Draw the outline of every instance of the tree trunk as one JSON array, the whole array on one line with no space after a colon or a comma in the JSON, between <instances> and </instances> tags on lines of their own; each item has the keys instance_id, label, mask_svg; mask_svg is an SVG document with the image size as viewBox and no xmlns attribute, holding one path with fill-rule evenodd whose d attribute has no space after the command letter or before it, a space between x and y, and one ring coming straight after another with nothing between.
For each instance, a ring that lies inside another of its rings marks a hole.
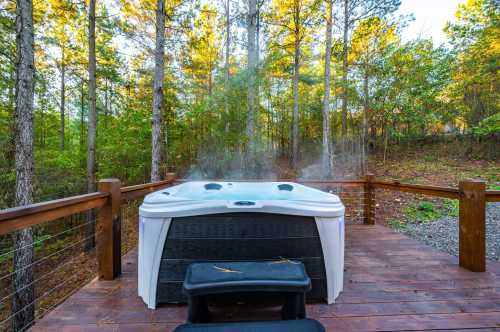
<instances>
[{"instance_id":1,"label":"tree trunk","mask_svg":"<svg viewBox=\"0 0 500 332\"><path fill-rule=\"evenodd\" d=\"M332 35L333 0L327 0L326 34L325 57L324 84L323 116L323 126L322 149L322 166L323 176L328 177L332 177L332 154L330 150L330 123L329 119L330 99L331 61Z\"/></svg>"},{"instance_id":2,"label":"tree trunk","mask_svg":"<svg viewBox=\"0 0 500 332\"><path fill-rule=\"evenodd\" d=\"M255 92L256 94L255 105L257 116L256 114L257 119L259 117L260 103L260 66L260 19L261 21L260 14L260 7L261 5L259 0L257 0L256 19L256 35L255 40L256 44L255 49ZM258 121L256 124L255 133L256 138L256 142L260 147L262 136L261 138L260 125Z\"/></svg>"},{"instance_id":3,"label":"tree trunk","mask_svg":"<svg viewBox=\"0 0 500 332\"><path fill-rule=\"evenodd\" d=\"M65 145L65 69L66 71L65 64L65 49L63 46L61 49L62 54L61 59L61 75L60 98L60 149L64 151Z\"/></svg>"},{"instance_id":4,"label":"tree trunk","mask_svg":"<svg viewBox=\"0 0 500 332\"><path fill-rule=\"evenodd\" d=\"M229 110L229 92L230 70L230 52L231 34L230 3L231 0L226 0L225 6L226 26L225 56L224 81L224 92L225 114L227 118L225 125L225 130L227 134L229 131L229 121L230 117Z\"/></svg>"},{"instance_id":5,"label":"tree trunk","mask_svg":"<svg viewBox=\"0 0 500 332\"><path fill-rule=\"evenodd\" d=\"M365 63L364 80L363 86L364 94L363 117L362 129L361 138L361 171L363 175L366 171L366 167L365 163L366 159L366 143L368 135L369 119L369 82L368 63Z\"/></svg>"},{"instance_id":6,"label":"tree trunk","mask_svg":"<svg viewBox=\"0 0 500 332\"><path fill-rule=\"evenodd\" d=\"M32 204L33 200L33 189L32 185L33 173L33 121L34 87L34 43L33 6L31 0L16 0L16 90L15 97L16 101L15 110L15 144L16 190L15 197L17 206ZM25 330L34 323L34 299L33 270L31 265L33 261L33 235L31 227L13 233L14 250L12 283L14 292L12 299L12 330L17 331Z\"/></svg>"},{"instance_id":7,"label":"tree trunk","mask_svg":"<svg viewBox=\"0 0 500 332\"><path fill-rule=\"evenodd\" d=\"M349 21L349 0L344 0L344 14L343 37L343 65L342 88L342 103L341 126L341 131L342 141L346 140L347 132L347 99L348 95L347 93L348 73L348 43ZM344 143L342 143L342 153L344 153L344 147Z\"/></svg>"},{"instance_id":8,"label":"tree trunk","mask_svg":"<svg viewBox=\"0 0 500 332\"><path fill-rule=\"evenodd\" d=\"M88 45L89 43L88 68L89 79L88 88L88 102L89 106L88 117L87 144L87 191L90 193L96 191L96 132L97 122L96 99L96 56L95 33L95 20L96 0L90 0L89 3L88 16L89 20L88 24ZM87 213L87 225L85 228L85 233L87 241L85 243L85 250L88 251L95 247L95 222L94 224L95 216L92 210Z\"/></svg>"},{"instance_id":9,"label":"tree trunk","mask_svg":"<svg viewBox=\"0 0 500 332\"><path fill-rule=\"evenodd\" d=\"M109 103L108 97L109 99L108 90L108 78L105 78L104 81L105 84L104 89L104 128L107 129L109 112L109 108L108 101Z\"/></svg>"},{"instance_id":10,"label":"tree trunk","mask_svg":"<svg viewBox=\"0 0 500 332\"><path fill-rule=\"evenodd\" d=\"M114 113L113 109L114 95L114 86L113 82L110 82L109 92L108 103L108 107L109 115L112 116L113 116Z\"/></svg>"},{"instance_id":11,"label":"tree trunk","mask_svg":"<svg viewBox=\"0 0 500 332\"><path fill-rule=\"evenodd\" d=\"M81 105L80 106L80 152L81 168L85 167L84 162L85 161L83 157L84 155L85 148L84 147L84 141L85 143L84 137L85 133L84 118L84 112L85 108L84 101L85 96L84 87L84 79L82 78L81 82L80 101Z\"/></svg>"},{"instance_id":12,"label":"tree trunk","mask_svg":"<svg viewBox=\"0 0 500 332\"><path fill-rule=\"evenodd\" d=\"M41 109L40 107L40 136L39 143L41 148L45 148L46 144L46 137L45 114L43 106Z\"/></svg>"},{"instance_id":13,"label":"tree trunk","mask_svg":"<svg viewBox=\"0 0 500 332\"><path fill-rule=\"evenodd\" d=\"M369 109L369 80L368 63L365 64L364 77L363 84L364 102L363 116L364 116L363 130L363 134L366 138L367 137L368 133L368 128L370 124Z\"/></svg>"},{"instance_id":14,"label":"tree trunk","mask_svg":"<svg viewBox=\"0 0 500 332\"><path fill-rule=\"evenodd\" d=\"M212 97L213 91L213 72L212 63L211 61L209 65L208 78L208 97Z\"/></svg>"},{"instance_id":15,"label":"tree trunk","mask_svg":"<svg viewBox=\"0 0 500 332\"><path fill-rule=\"evenodd\" d=\"M295 27L294 34L294 65L293 88L293 103L292 126L292 168L296 169L298 163L299 131L299 86L300 64L300 18L300 9L299 0L294 0L294 23Z\"/></svg>"},{"instance_id":16,"label":"tree trunk","mask_svg":"<svg viewBox=\"0 0 500 332\"><path fill-rule=\"evenodd\" d=\"M15 134L16 130L15 125L15 101L16 103L15 94L15 88L16 82L15 78L16 72L16 65L14 62L12 65L12 69L10 72L9 83L10 81L9 92L9 105L8 114L10 119L13 119L9 123L9 136L8 134L9 139L7 147L6 155L7 157L8 167L15 167L15 144L16 146L15 138Z\"/></svg>"},{"instance_id":17,"label":"tree trunk","mask_svg":"<svg viewBox=\"0 0 500 332\"><path fill-rule=\"evenodd\" d=\"M246 167L253 168L254 164L253 159L254 159L255 139L255 118L256 82L256 35L256 22L257 0L248 0L247 28L248 46L247 54L248 62L248 82L247 105L247 114L246 135L248 142L246 154ZM252 172L252 169L247 169L247 172ZM250 176L254 174L246 174Z\"/></svg>"},{"instance_id":18,"label":"tree trunk","mask_svg":"<svg viewBox=\"0 0 500 332\"><path fill-rule=\"evenodd\" d=\"M15 81L14 83L16 73L15 72L16 69L14 64L11 69L9 73L9 92L8 96L9 96L8 100L9 110L9 115L12 115L15 111Z\"/></svg>"},{"instance_id":19,"label":"tree trunk","mask_svg":"<svg viewBox=\"0 0 500 332\"><path fill-rule=\"evenodd\" d=\"M153 99L152 122L152 153L151 176L151 181L154 182L160 181L161 144L161 119L163 104L164 63L165 26L165 4L164 0L157 0L156 21L155 71L154 74Z\"/></svg>"},{"instance_id":20,"label":"tree trunk","mask_svg":"<svg viewBox=\"0 0 500 332\"><path fill-rule=\"evenodd\" d=\"M388 141L388 127L386 121L384 121L384 128L383 126L384 132L384 142L383 159L383 165L385 165L387 155Z\"/></svg>"}]
</instances>

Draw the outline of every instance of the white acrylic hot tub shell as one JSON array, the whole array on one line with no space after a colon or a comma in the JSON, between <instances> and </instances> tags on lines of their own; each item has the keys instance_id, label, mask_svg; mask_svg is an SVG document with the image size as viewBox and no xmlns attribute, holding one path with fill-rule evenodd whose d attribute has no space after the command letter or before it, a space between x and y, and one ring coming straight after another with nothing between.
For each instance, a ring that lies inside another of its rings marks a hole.
<instances>
[{"instance_id":1,"label":"white acrylic hot tub shell","mask_svg":"<svg viewBox=\"0 0 500 332\"><path fill-rule=\"evenodd\" d=\"M156 293L158 277L162 253L172 218L199 215L240 212L254 212L309 216L315 218L322 246L327 280L327 300L329 304L333 303L343 288L344 255L344 207L337 196L294 183L285 183L294 186L293 192L283 192L276 189L278 184L285 184L281 182L262 182L258 183L240 182L231 183L227 182L216 182L223 186L222 190L194 195L189 195L190 191L199 193L204 190L204 185L211 182L189 182L147 195L139 210L139 250L138 293L149 308L154 309L156 305ZM250 206L239 206L234 203L240 201L252 201L255 205ZM271 199L262 199L267 197ZM222 191L227 188L226 192Z\"/></svg>"}]
</instances>

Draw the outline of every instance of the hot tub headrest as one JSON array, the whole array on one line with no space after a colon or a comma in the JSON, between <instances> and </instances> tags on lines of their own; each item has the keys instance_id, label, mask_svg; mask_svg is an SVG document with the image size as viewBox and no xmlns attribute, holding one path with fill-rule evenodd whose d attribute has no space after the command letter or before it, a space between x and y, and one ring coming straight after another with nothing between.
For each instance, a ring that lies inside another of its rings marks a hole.
<instances>
[{"instance_id":1,"label":"hot tub headrest","mask_svg":"<svg viewBox=\"0 0 500 332\"><path fill-rule=\"evenodd\" d=\"M278 187L279 190L282 191L292 191L294 189L293 186L294 185L286 184L279 184Z\"/></svg>"},{"instance_id":2,"label":"hot tub headrest","mask_svg":"<svg viewBox=\"0 0 500 332\"><path fill-rule=\"evenodd\" d=\"M207 190L220 190L222 189L222 185L217 183L208 183L204 185L204 188Z\"/></svg>"}]
</instances>

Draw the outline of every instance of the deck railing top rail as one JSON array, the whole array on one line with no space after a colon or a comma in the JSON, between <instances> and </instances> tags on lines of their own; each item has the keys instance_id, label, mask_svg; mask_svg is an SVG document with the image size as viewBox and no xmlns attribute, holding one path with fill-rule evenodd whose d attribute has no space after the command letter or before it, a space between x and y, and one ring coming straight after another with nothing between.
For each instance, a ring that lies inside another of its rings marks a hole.
<instances>
[{"instance_id":1,"label":"deck railing top rail","mask_svg":"<svg viewBox=\"0 0 500 332\"><path fill-rule=\"evenodd\" d=\"M399 182L395 181L392 182L388 181L372 181L374 188L386 189L412 193L419 194L455 199L459 199L459 188L444 187L424 185L408 184L403 184Z\"/></svg>"},{"instance_id":2,"label":"deck railing top rail","mask_svg":"<svg viewBox=\"0 0 500 332\"><path fill-rule=\"evenodd\" d=\"M98 192L69 197L25 206L16 207L0 211L0 235L8 233L45 222L68 216L76 213L81 212L95 208L99 208L105 205L108 197L110 193Z\"/></svg>"},{"instance_id":3,"label":"deck railing top rail","mask_svg":"<svg viewBox=\"0 0 500 332\"><path fill-rule=\"evenodd\" d=\"M0 235L6 234L11 232L68 216L80 212L102 207L107 203L110 193L108 192L97 192L80 195L23 206L0 210ZM168 174L165 180L157 182L124 187L120 188L122 201L126 201L136 199L161 188L172 184L175 179L175 174Z\"/></svg>"},{"instance_id":4,"label":"deck railing top rail","mask_svg":"<svg viewBox=\"0 0 500 332\"><path fill-rule=\"evenodd\" d=\"M60 218L88 210L101 207L105 204L110 194L105 192L97 192L76 196L2 210L0 212L0 235L12 232L17 230ZM365 178L356 180L286 179L278 180L284 182L297 182L305 184L351 186L363 186L369 181L374 189L384 189L454 199L460 199L460 192L459 188L424 185L410 184L401 183L397 181L384 181L376 180L370 181ZM149 193L176 182L185 182L190 180L184 179L175 179L175 174L169 173L165 180L154 183L149 183L123 187L121 189L121 201L125 202L130 200L137 199ZM500 202L500 190L485 190L485 200L488 202ZM260 182L265 180L245 180ZM243 181L243 180L230 180L234 182Z\"/></svg>"},{"instance_id":5,"label":"deck railing top rail","mask_svg":"<svg viewBox=\"0 0 500 332\"><path fill-rule=\"evenodd\" d=\"M500 202L500 190L487 190L486 193L486 201L489 202Z\"/></svg>"}]
</instances>

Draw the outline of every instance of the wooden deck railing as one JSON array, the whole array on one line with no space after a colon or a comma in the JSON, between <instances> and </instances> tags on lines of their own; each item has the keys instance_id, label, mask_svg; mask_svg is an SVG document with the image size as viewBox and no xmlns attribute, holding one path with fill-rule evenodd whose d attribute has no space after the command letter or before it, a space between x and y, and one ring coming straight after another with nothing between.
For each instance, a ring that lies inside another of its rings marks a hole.
<instances>
[{"instance_id":1,"label":"wooden deck railing","mask_svg":"<svg viewBox=\"0 0 500 332\"><path fill-rule=\"evenodd\" d=\"M378 188L444 198L455 199L459 200L459 265L473 272L484 272L486 269L486 202L500 202L500 191L496 190L486 190L486 183L481 180L465 180L460 182L458 188L442 187L422 185L402 184L398 182L376 181L371 181L373 188ZM367 219L370 220L371 213Z\"/></svg>"},{"instance_id":2,"label":"wooden deck railing","mask_svg":"<svg viewBox=\"0 0 500 332\"><path fill-rule=\"evenodd\" d=\"M96 240L98 267L98 276L105 280L111 280L117 277L121 272L121 226L120 205L125 202L139 198L149 193L171 185L175 179L175 174L167 173L165 181L122 187L119 179L102 179L98 185L98 192L24 206L17 207L0 211L0 236L25 228L47 223L58 219L94 209L99 209L96 234Z\"/></svg>"},{"instance_id":3,"label":"wooden deck railing","mask_svg":"<svg viewBox=\"0 0 500 332\"><path fill-rule=\"evenodd\" d=\"M14 231L52 221L67 216L92 209L99 209L97 227L98 227L97 252L99 277L106 280L111 280L118 276L121 270L120 230L121 226L120 205L124 202L140 198L149 193L170 185L175 182L182 182L187 180L175 180L175 175L170 172L164 181L126 187L120 187L120 180L114 179L104 179L99 182L99 192L30 205L13 208L0 211L0 236ZM356 188L362 190L362 219L364 224L375 224L375 205L374 190L380 189L418 194L459 200L459 262L461 266L470 270L480 272L486 269L485 236L485 216L486 202L500 202L500 191L486 191L484 181L473 180L461 181L458 188L418 185L376 180L373 175L369 174L363 179L347 181L307 180L297 180L297 182L321 188L333 186L344 188Z\"/></svg>"}]
</instances>

